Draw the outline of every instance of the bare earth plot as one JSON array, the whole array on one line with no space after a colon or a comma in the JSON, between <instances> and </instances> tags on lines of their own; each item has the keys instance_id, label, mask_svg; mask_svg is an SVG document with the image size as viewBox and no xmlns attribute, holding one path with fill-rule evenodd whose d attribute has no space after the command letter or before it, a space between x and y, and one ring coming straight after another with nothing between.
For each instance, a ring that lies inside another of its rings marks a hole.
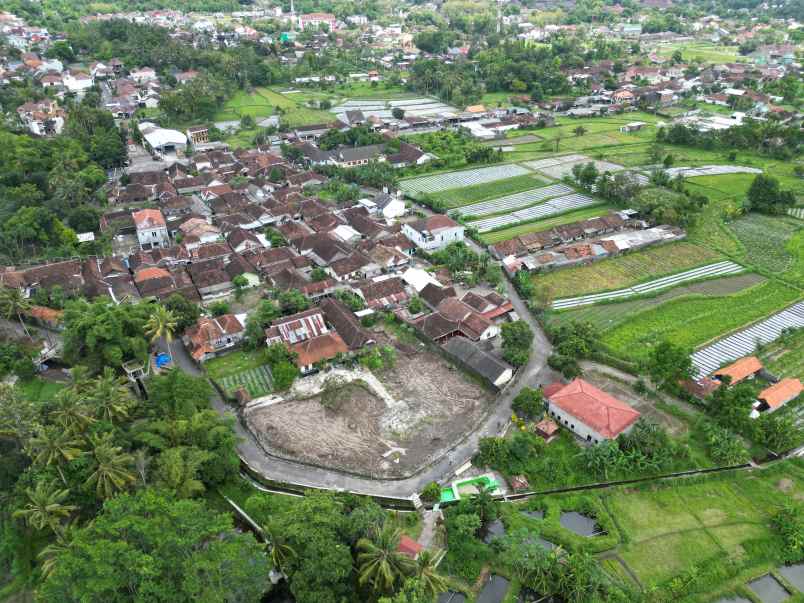
<instances>
[{"instance_id":1,"label":"bare earth plot","mask_svg":"<svg viewBox=\"0 0 804 603\"><path fill-rule=\"evenodd\" d=\"M292 399L246 412L246 424L266 449L277 455L333 468L381 477L396 477L410 474L439 452L450 447L474 428L493 400L493 396L440 356L422 348L406 346L378 332L378 345L394 345L397 351L395 367L374 374L384 392L365 381L355 381L303 399Z\"/></svg>"}]
</instances>

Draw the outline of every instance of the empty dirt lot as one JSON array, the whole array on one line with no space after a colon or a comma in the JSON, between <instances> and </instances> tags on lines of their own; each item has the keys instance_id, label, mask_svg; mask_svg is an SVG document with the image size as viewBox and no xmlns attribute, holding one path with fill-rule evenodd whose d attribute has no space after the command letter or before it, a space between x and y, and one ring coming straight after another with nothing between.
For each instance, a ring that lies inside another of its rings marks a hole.
<instances>
[{"instance_id":1,"label":"empty dirt lot","mask_svg":"<svg viewBox=\"0 0 804 603\"><path fill-rule=\"evenodd\" d=\"M388 403L369 384L362 380L327 388L325 392L305 399L288 400L249 412L245 423L267 450L278 455L338 469L384 477L395 477L409 475L424 464L435 454L450 447L474 428L494 400L494 395L435 353L420 346L403 345L383 332L377 332L378 345L393 345L397 351L394 367L374 373L394 403Z\"/></svg>"}]
</instances>

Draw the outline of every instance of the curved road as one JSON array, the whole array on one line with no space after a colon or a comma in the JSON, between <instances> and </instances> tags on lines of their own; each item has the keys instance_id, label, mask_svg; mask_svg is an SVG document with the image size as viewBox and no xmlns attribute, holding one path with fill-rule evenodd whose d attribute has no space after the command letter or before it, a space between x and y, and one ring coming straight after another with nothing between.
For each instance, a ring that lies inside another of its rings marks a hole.
<instances>
[{"instance_id":1,"label":"curved road","mask_svg":"<svg viewBox=\"0 0 804 603\"><path fill-rule=\"evenodd\" d=\"M497 435L510 418L512 400L523 387L553 381L555 376L545 363L552 349L541 328L509 281L505 280L509 297L518 315L529 324L534 334L531 355L528 363L518 371L514 382L510 383L497 398L493 409L481 424L467 437L451 449L439 459L412 476L404 479L377 479L363 478L330 469L319 468L270 456L260 447L253 436L241 423L230 406L215 393L212 400L213 407L223 415L235 418L235 429L241 440L238 448L240 456L246 464L268 479L314 487L344 490L356 493L386 497L409 498L431 481L441 481L448 477L475 453L480 438ZM181 342L177 341L170 345L175 364L187 373L199 376L205 375L194 363Z\"/></svg>"}]
</instances>

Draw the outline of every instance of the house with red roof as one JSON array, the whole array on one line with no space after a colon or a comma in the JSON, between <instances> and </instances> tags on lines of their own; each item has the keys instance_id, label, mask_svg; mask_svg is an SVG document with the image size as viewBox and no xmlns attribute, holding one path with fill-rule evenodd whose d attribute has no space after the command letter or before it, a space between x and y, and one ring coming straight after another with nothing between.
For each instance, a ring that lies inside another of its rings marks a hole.
<instances>
[{"instance_id":1,"label":"house with red roof","mask_svg":"<svg viewBox=\"0 0 804 603\"><path fill-rule=\"evenodd\" d=\"M587 441L594 443L615 439L620 435L629 431L640 416L639 412L626 403L612 396L580 378L576 378L568 384L554 383L544 388L544 396L548 403L548 412L553 419Z\"/></svg>"},{"instance_id":2,"label":"house with red roof","mask_svg":"<svg viewBox=\"0 0 804 603\"><path fill-rule=\"evenodd\" d=\"M404 554L412 559L416 559L421 551L424 550L424 546L407 535L402 534L397 549L398 552Z\"/></svg>"}]
</instances>

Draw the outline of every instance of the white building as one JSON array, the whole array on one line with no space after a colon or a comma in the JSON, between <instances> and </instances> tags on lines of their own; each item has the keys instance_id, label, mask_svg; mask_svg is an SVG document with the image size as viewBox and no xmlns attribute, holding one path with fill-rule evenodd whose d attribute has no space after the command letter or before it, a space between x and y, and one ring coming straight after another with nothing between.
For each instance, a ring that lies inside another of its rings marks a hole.
<instances>
[{"instance_id":1,"label":"white building","mask_svg":"<svg viewBox=\"0 0 804 603\"><path fill-rule=\"evenodd\" d=\"M147 250L152 248L169 247L170 243L166 222L164 217L161 211L157 209L144 209L131 213L135 224L138 239L141 249Z\"/></svg>"},{"instance_id":2,"label":"white building","mask_svg":"<svg viewBox=\"0 0 804 603\"><path fill-rule=\"evenodd\" d=\"M436 214L426 218L402 225L402 233L419 248L429 252L437 251L452 243L464 241L465 228L447 216Z\"/></svg>"}]
</instances>

